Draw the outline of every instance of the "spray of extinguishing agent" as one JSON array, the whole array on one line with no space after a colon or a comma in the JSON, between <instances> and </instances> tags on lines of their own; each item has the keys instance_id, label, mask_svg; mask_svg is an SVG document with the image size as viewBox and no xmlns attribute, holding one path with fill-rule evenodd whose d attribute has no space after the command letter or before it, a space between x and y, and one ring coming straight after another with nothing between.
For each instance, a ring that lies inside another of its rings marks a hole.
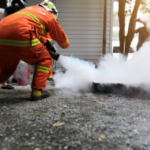
<instances>
[{"instance_id":1,"label":"spray of extinguishing agent","mask_svg":"<svg viewBox=\"0 0 150 150\"><path fill-rule=\"evenodd\" d=\"M109 54L108 54L99 62L98 67L99 68L95 68L95 64L82 60L73 57L63 56L53 51L48 50L52 58L58 62L66 69L66 70L65 74L60 71L56 72L54 76L55 86L58 88L66 88L74 90L86 90L84 91L90 90L90 86L94 83L92 82L97 83L102 85L96 85L96 90L104 92L106 88L110 90L111 92L110 86L118 90L118 88L122 89L121 93L124 89L124 85L127 87L135 87L139 88L139 87L148 92L149 92L150 88L150 78L149 80L150 72L150 66L149 68L150 61L149 57L150 55L149 44L150 46L150 41L146 41L143 45L139 50L139 51L133 53L133 58L127 61L124 61L124 59L118 61L114 59L113 55ZM140 90L136 89L128 88L131 90L139 91Z\"/></svg>"}]
</instances>

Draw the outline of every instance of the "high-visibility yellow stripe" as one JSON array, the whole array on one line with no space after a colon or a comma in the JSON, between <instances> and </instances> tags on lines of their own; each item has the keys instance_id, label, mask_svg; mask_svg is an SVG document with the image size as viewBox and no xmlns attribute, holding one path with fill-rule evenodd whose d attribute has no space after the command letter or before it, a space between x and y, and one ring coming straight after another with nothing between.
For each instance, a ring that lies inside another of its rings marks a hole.
<instances>
[{"instance_id":1,"label":"high-visibility yellow stripe","mask_svg":"<svg viewBox=\"0 0 150 150\"><path fill-rule=\"evenodd\" d=\"M48 41L52 41L52 39L47 38Z\"/></svg>"},{"instance_id":2,"label":"high-visibility yellow stripe","mask_svg":"<svg viewBox=\"0 0 150 150\"><path fill-rule=\"evenodd\" d=\"M35 69L35 70L47 73L49 73L49 71L45 71L42 69Z\"/></svg>"},{"instance_id":3,"label":"high-visibility yellow stripe","mask_svg":"<svg viewBox=\"0 0 150 150\"><path fill-rule=\"evenodd\" d=\"M54 8L54 6L48 2L43 2L47 4L52 8Z\"/></svg>"},{"instance_id":4,"label":"high-visibility yellow stripe","mask_svg":"<svg viewBox=\"0 0 150 150\"><path fill-rule=\"evenodd\" d=\"M44 30L45 32L45 27L43 25L36 16L35 16L28 12L16 12L16 14L24 14L29 16L30 17L37 23L41 26L42 30L42 35L46 34L45 33Z\"/></svg>"},{"instance_id":5,"label":"high-visibility yellow stripe","mask_svg":"<svg viewBox=\"0 0 150 150\"><path fill-rule=\"evenodd\" d=\"M69 40L68 39L62 44L58 44L61 46L63 46L67 44Z\"/></svg>"},{"instance_id":6,"label":"high-visibility yellow stripe","mask_svg":"<svg viewBox=\"0 0 150 150\"><path fill-rule=\"evenodd\" d=\"M37 39L35 39L31 41L20 41L14 40L0 39L0 45L12 46L23 47L35 46L39 44L41 42Z\"/></svg>"},{"instance_id":7,"label":"high-visibility yellow stripe","mask_svg":"<svg viewBox=\"0 0 150 150\"><path fill-rule=\"evenodd\" d=\"M47 70L51 70L49 68L41 66L37 66L35 67L41 68Z\"/></svg>"},{"instance_id":8,"label":"high-visibility yellow stripe","mask_svg":"<svg viewBox=\"0 0 150 150\"><path fill-rule=\"evenodd\" d=\"M35 66L35 70L44 72L49 73L50 68L45 67L41 66Z\"/></svg>"}]
</instances>

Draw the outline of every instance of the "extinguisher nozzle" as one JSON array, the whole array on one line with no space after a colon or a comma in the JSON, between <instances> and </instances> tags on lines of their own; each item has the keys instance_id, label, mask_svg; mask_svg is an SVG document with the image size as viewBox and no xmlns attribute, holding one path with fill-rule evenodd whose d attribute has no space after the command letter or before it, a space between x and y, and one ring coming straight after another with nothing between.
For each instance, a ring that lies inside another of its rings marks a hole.
<instances>
[{"instance_id":1,"label":"extinguisher nozzle","mask_svg":"<svg viewBox=\"0 0 150 150\"><path fill-rule=\"evenodd\" d=\"M60 55L61 54L51 51L49 51L50 56L55 60L57 61Z\"/></svg>"}]
</instances>

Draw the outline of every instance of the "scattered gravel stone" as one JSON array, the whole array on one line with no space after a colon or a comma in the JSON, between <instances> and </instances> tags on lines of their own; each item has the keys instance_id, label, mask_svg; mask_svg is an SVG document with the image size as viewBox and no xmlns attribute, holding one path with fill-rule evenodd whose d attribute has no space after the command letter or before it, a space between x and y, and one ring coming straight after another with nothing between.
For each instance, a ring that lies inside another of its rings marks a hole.
<instances>
[{"instance_id":1,"label":"scattered gravel stone","mask_svg":"<svg viewBox=\"0 0 150 150\"><path fill-rule=\"evenodd\" d=\"M34 150L41 150L39 148L35 148Z\"/></svg>"},{"instance_id":2,"label":"scattered gravel stone","mask_svg":"<svg viewBox=\"0 0 150 150\"><path fill-rule=\"evenodd\" d=\"M35 137L32 137L31 140L35 140Z\"/></svg>"},{"instance_id":3,"label":"scattered gravel stone","mask_svg":"<svg viewBox=\"0 0 150 150\"><path fill-rule=\"evenodd\" d=\"M30 135L27 133L24 135L27 137Z\"/></svg>"},{"instance_id":4,"label":"scattered gravel stone","mask_svg":"<svg viewBox=\"0 0 150 150\"><path fill-rule=\"evenodd\" d=\"M150 98L145 98L134 95L133 96L109 94L96 94L88 92L76 92L58 89L51 84L54 82L47 82L47 89L51 90L51 95L49 98L33 102L29 101L31 90L30 86L20 86L14 85L16 90L10 91L0 90L0 150L66 150L100 150L98 149L107 150L150 150L150 135L149 131L150 123L150 113L149 109L150 105ZM63 123L58 125L53 127L54 123ZM98 100L98 102L93 102L93 100Z\"/></svg>"}]
</instances>

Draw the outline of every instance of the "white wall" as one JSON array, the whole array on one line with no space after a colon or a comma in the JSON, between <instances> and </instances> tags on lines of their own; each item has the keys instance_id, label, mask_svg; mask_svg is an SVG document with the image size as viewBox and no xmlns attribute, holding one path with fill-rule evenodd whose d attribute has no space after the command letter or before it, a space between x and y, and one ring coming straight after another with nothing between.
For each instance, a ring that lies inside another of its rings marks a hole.
<instances>
[{"instance_id":1,"label":"white wall","mask_svg":"<svg viewBox=\"0 0 150 150\"><path fill-rule=\"evenodd\" d=\"M104 8L103 10L104 5L104 1L102 0L60 0L56 0L56 5L59 11L59 19L58 19L61 25L68 37L70 42L70 47L67 49L61 49L58 45L58 50L62 55L66 55L70 56L71 55L78 58L94 62L96 63L102 55L103 29L103 18Z\"/></svg>"},{"instance_id":2,"label":"white wall","mask_svg":"<svg viewBox=\"0 0 150 150\"><path fill-rule=\"evenodd\" d=\"M107 25L106 30L106 53L112 53L112 42L113 36L112 38L113 34L113 2L114 4L113 0L107 0L107 6L106 4L107 8L107 12L106 10L107 14L106 12L107 21L106 25L107 23L106 27Z\"/></svg>"}]
</instances>

